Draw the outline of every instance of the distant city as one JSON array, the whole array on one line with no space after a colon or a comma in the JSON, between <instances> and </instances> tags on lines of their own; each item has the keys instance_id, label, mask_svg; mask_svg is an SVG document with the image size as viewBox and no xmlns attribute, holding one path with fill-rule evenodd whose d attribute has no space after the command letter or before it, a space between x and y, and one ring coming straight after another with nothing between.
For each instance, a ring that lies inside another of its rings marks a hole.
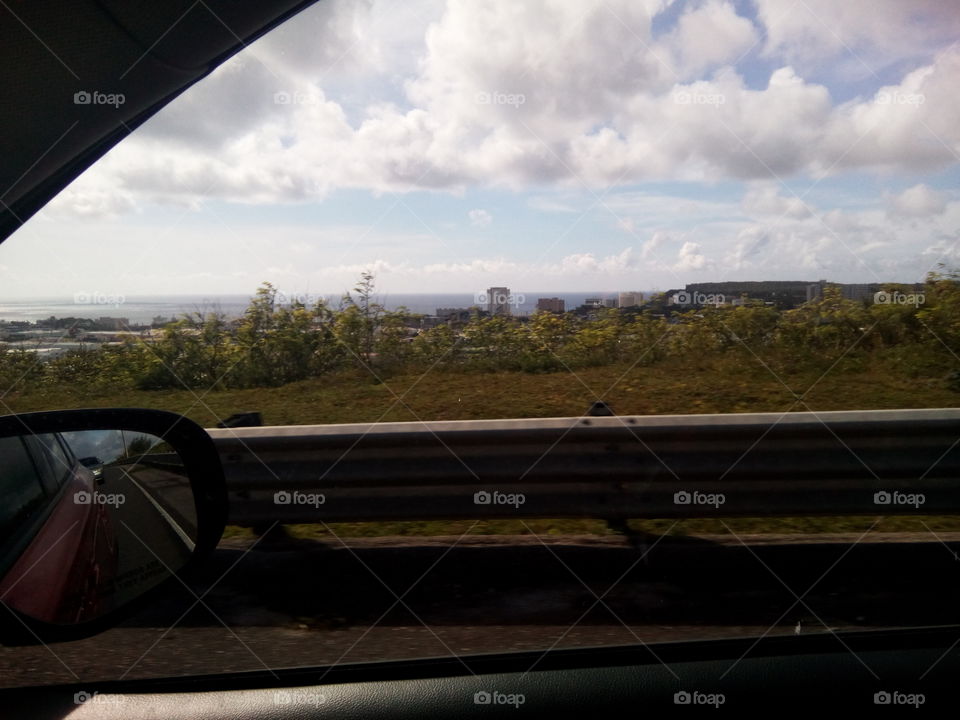
<instances>
[{"instance_id":1,"label":"distant city","mask_svg":"<svg viewBox=\"0 0 960 720\"><path fill-rule=\"evenodd\" d=\"M503 286L495 286L474 295L392 295L389 302L378 300L389 310L406 309L406 325L414 332L442 325L462 326L479 317L509 317L524 323L533 312L572 313L581 317L589 317L604 309L661 314L669 318L674 312L697 307L760 304L788 310L822 297L827 286L837 288L843 297L855 301L872 302L887 289L894 288L902 292L922 293L924 284L882 283L848 284L819 281L741 281L693 283L663 292L623 291L615 293L569 293L532 298ZM101 315L87 318L93 308L89 303L43 302L0 303L0 344L12 344L51 357L87 344L118 343L134 336L147 340L160 334L165 326L185 313L222 312L233 324L238 322L250 300L250 296L233 296L211 300L206 298L180 298L127 299L111 295L112 306L125 309L124 316ZM309 305L321 299L336 307L340 296L277 294L278 305L299 301ZM429 299L461 301L457 304L428 307ZM149 314L160 308L165 314ZM38 317L43 311L55 314ZM34 319L8 319L27 316Z\"/></svg>"},{"instance_id":2,"label":"distant city","mask_svg":"<svg viewBox=\"0 0 960 720\"><path fill-rule=\"evenodd\" d=\"M638 291L623 291L608 297L586 297L581 304L568 310L583 316L600 308L639 309L652 303L662 308L720 306L737 306L760 303L784 310L789 310L822 297L827 286L837 288L845 299L870 303L887 288L895 287L902 291L921 292L925 284L879 283L853 284L836 283L820 280L816 281L737 281L706 283L693 283L661 293L645 293ZM486 293L477 297L477 303L470 307L437 308L435 315L424 318L426 325L445 323L462 323L477 315L500 316L526 315L513 311L527 301L523 295L514 295L508 287L490 287ZM568 311L565 299L560 297L538 297L534 308L539 312L564 313Z\"/></svg>"}]
</instances>

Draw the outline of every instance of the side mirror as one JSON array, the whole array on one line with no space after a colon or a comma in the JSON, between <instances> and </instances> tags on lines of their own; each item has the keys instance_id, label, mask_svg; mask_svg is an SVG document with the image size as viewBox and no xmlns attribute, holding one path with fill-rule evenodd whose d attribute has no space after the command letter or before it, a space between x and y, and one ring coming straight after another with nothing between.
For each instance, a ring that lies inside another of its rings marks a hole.
<instances>
[{"instance_id":1,"label":"side mirror","mask_svg":"<svg viewBox=\"0 0 960 720\"><path fill-rule=\"evenodd\" d=\"M0 604L4 605L0 626L45 640L89 634L110 625L116 614L165 581L189 568L199 556L212 550L221 537L226 519L226 493L222 468L211 438L201 427L177 414L152 410L100 409L20 414L0 417Z\"/></svg>"}]
</instances>

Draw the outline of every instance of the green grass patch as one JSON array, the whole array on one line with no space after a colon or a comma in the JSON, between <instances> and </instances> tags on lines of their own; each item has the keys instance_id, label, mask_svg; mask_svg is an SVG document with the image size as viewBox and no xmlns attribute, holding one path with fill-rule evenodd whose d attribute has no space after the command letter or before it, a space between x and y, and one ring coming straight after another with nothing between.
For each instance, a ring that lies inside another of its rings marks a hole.
<instances>
[{"instance_id":1,"label":"green grass patch","mask_svg":"<svg viewBox=\"0 0 960 720\"><path fill-rule=\"evenodd\" d=\"M93 391L75 387L15 388L2 398L5 409L14 412L90 407L138 407L162 409L180 413L209 428L234 412L260 411L267 425L312 424L580 416L594 400L603 399L620 415L640 415L848 410L955 407L958 397L940 377L908 377L891 366L879 362L865 367L796 369L787 363L765 366L757 360L720 356L713 362L667 362L647 367L620 365L533 375L521 372L468 373L435 370L425 374L400 374L383 377L383 383L363 373L345 372L271 388L206 391L171 390L157 391Z\"/></svg>"}]
</instances>

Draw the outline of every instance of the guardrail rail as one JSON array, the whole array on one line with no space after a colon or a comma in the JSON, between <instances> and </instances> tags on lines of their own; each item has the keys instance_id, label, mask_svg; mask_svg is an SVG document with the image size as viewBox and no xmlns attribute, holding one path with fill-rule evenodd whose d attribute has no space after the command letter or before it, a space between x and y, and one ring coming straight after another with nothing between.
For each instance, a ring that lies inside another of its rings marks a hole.
<instances>
[{"instance_id":1,"label":"guardrail rail","mask_svg":"<svg viewBox=\"0 0 960 720\"><path fill-rule=\"evenodd\" d=\"M272 523L479 518L588 517L607 519L731 516L949 514L960 510L960 409L845 412L599 417L229 428L208 430L221 455L230 495L230 524L252 526Z\"/></svg>"}]
</instances>

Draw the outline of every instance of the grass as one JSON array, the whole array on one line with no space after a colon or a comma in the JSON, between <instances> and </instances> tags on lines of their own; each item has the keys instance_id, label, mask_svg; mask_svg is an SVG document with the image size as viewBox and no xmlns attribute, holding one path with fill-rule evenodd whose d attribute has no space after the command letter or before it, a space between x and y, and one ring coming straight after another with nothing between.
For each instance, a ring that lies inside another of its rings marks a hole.
<instances>
[{"instance_id":1,"label":"grass","mask_svg":"<svg viewBox=\"0 0 960 720\"><path fill-rule=\"evenodd\" d=\"M956 407L959 395L947 388L944 379L907 377L882 363L838 365L832 369L779 367L775 372L749 357L695 358L685 362L666 361L649 367L611 366L544 374L513 372L469 373L435 370L425 375L407 373L388 376L381 382L367 374L343 373L271 388L206 391L85 390L77 387L14 389L0 398L11 412L90 407L142 407L175 411L209 428L234 412L260 411L266 425L312 424L575 416L583 414L594 400L603 399L620 415L639 415L851 410L939 407Z\"/></svg>"},{"instance_id":2,"label":"grass","mask_svg":"<svg viewBox=\"0 0 960 720\"><path fill-rule=\"evenodd\" d=\"M916 533L929 535L931 541L937 540L931 533L960 532L960 516L941 515L921 517L899 516L892 517L852 516L837 517L719 518L679 520L656 519L627 521L631 530L640 534L678 536L775 534L815 534ZM525 520L376 522L286 525L286 532L293 537L336 542L336 538L355 537L406 537L480 535L533 535L547 537L558 535L619 535L602 520L580 519L530 519ZM231 526L226 529L224 538L254 538L256 533L250 528Z\"/></svg>"}]
</instances>

